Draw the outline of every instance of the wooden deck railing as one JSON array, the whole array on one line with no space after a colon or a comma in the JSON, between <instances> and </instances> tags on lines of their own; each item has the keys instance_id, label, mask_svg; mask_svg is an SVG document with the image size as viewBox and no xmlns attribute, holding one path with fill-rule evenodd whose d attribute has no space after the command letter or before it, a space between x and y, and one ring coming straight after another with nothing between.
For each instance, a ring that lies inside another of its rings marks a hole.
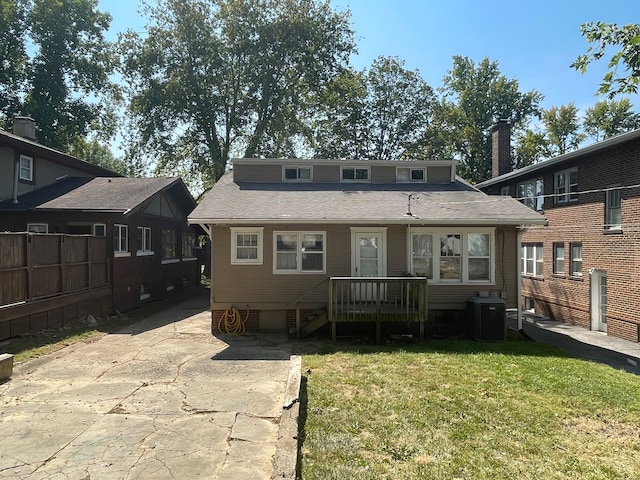
<instances>
[{"instance_id":1,"label":"wooden deck railing","mask_svg":"<svg viewBox=\"0 0 640 480\"><path fill-rule=\"evenodd\" d=\"M427 279L423 277L331 277L329 281L329 320L332 325L332 339L336 339L336 324L342 322L376 322L376 341L380 342L380 323L385 322L419 322L420 340L424 338L424 323L427 317L428 305L428 296Z\"/></svg>"}]
</instances>

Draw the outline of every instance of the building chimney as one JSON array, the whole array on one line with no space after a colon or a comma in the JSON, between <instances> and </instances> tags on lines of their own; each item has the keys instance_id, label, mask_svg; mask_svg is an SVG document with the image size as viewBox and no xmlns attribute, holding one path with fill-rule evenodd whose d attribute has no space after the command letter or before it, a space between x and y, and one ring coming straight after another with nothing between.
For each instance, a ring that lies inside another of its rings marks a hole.
<instances>
[{"instance_id":1,"label":"building chimney","mask_svg":"<svg viewBox=\"0 0 640 480\"><path fill-rule=\"evenodd\" d=\"M32 118L24 116L16 116L13 120L13 124L12 133L15 135L34 141L36 140L35 133L35 122Z\"/></svg>"},{"instance_id":2,"label":"building chimney","mask_svg":"<svg viewBox=\"0 0 640 480\"><path fill-rule=\"evenodd\" d=\"M491 128L492 144L492 178L511 172L511 150L510 146L511 128L511 121L507 119L501 119Z\"/></svg>"}]
</instances>

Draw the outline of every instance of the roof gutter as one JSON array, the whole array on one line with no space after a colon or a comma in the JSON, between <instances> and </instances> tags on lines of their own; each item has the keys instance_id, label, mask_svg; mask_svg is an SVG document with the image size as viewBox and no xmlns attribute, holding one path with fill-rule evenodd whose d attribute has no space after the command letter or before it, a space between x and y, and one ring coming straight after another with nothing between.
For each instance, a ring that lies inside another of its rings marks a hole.
<instances>
[{"instance_id":1,"label":"roof gutter","mask_svg":"<svg viewBox=\"0 0 640 480\"><path fill-rule=\"evenodd\" d=\"M288 217L284 217L276 219L272 218L267 219L261 218L219 218L215 219L209 218L188 218L187 223L191 225L197 224L220 225L218 224L228 225L232 224L243 225L252 224L269 225L286 223L289 224L321 224L344 225L404 225L409 224L417 226L425 225L434 226L446 225L483 226L507 226L536 225L547 225L547 220L542 216L540 220L534 219L515 219L507 221L503 219L489 219L485 220L469 219L449 219L423 220L417 217L408 217L396 219L346 219L332 220L325 218L293 219Z\"/></svg>"}]
</instances>

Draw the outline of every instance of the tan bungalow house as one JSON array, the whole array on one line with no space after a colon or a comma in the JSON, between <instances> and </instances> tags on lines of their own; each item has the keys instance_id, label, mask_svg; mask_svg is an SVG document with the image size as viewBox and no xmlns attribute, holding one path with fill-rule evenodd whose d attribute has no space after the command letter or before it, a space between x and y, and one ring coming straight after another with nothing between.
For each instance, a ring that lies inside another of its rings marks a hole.
<instances>
[{"instance_id":1,"label":"tan bungalow house","mask_svg":"<svg viewBox=\"0 0 640 480\"><path fill-rule=\"evenodd\" d=\"M212 279L211 298L212 326L215 331L232 308L241 313L247 329L289 329L304 333L306 317L315 311L320 319L314 326L330 320L336 334L336 323L372 321L371 310L376 310L377 337L381 320L412 331L419 325L432 331L439 326L462 327L467 299L479 295L504 300L508 308L519 306L518 258L521 227L545 224L544 217L511 198L486 195L456 176L456 161L387 161L271 159L234 159L232 169L224 175L189 216L188 223L201 225L212 238Z\"/></svg>"}]
</instances>

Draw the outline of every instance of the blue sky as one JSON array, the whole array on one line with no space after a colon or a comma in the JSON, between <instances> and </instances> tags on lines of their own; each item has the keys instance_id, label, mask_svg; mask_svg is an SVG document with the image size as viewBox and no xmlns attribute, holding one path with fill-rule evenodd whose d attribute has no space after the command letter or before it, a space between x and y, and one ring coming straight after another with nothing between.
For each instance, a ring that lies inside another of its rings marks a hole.
<instances>
[{"instance_id":1,"label":"blue sky","mask_svg":"<svg viewBox=\"0 0 640 480\"><path fill-rule=\"evenodd\" d=\"M589 107L602 98L595 96L608 59L592 65L586 74L582 74L569 67L578 55L584 53L589 45L580 32L580 24L591 21L624 24L640 22L640 5L637 0L510 0L333 0L332 4L336 10L350 9L359 52L351 61L357 69L367 68L378 55L395 56L405 61L405 68L419 71L427 83L434 88L441 86L443 77L452 66L452 56L457 55L470 57L477 63L486 57L498 62L501 73L507 77L518 81L522 92L536 90L546 96L541 105L545 108L573 103L582 110ZM113 15L112 32L124 31L128 28L144 32L144 21L137 12L137 0L100 0L99 8ZM640 96L630 97L636 111L640 111Z\"/></svg>"}]
</instances>

